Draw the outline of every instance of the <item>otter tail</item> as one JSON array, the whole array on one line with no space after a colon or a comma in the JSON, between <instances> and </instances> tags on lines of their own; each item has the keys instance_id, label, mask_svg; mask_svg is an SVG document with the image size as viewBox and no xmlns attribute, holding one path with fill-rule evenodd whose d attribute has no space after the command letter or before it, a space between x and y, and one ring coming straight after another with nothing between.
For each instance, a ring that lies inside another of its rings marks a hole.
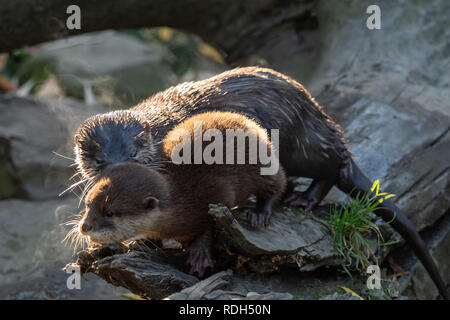
<instances>
[{"instance_id":1,"label":"otter tail","mask_svg":"<svg viewBox=\"0 0 450 320\"><path fill-rule=\"evenodd\" d=\"M401 212L390 199L386 199L379 205L383 207L375 211L384 221L388 222L392 221L391 224L398 233L408 242L419 259L427 270L443 298L447 300L450 299L445 285L440 275L439 271L432 258L424 242L412 223ZM370 191L372 184L368 178L364 174L355 163L351 160L348 164L341 168L338 186L341 190L354 197L358 193L375 195Z\"/></svg>"}]
</instances>

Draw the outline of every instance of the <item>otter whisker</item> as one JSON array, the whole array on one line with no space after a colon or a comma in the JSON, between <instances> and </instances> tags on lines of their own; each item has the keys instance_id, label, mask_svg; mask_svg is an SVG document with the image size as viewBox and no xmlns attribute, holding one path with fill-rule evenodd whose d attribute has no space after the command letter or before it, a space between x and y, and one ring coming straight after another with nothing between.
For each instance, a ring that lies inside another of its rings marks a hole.
<instances>
[{"instance_id":1,"label":"otter whisker","mask_svg":"<svg viewBox=\"0 0 450 320\"><path fill-rule=\"evenodd\" d=\"M82 176L80 172L76 172L76 173L72 175L69 179L70 180L71 180L78 176Z\"/></svg>"},{"instance_id":2,"label":"otter whisker","mask_svg":"<svg viewBox=\"0 0 450 320\"><path fill-rule=\"evenodd\" d=\"M67 191L71 191L76 187L79 185L84 183L85 181L86 183L86 179L82 180L81 180L73 184L66 189L58 195L59 197L66 193Z\"/></svg>"},{"instance_id":3,"label":"otter whisker","mask_svg":"<svg viewBox=\"0 0 450 320\"><path fill-rule=\"evenodd\" d=\"M73 225L77 225L78 224L80 220L79 219L77 220L72 220L65 222L59 225L69 226Z\"/></svg>"},{"instance_id":4,"label":"otter whisker","mask_svg":"<svg viewBox=\"0 0 450 320\"><path fill-rule=\"evenodd\" d=\"M61 243L64 243L68 241L72 236L73 232L73 228L71 228L63 239L62 241L61 239Z\"/></svg>"},{"instance_id":5,"label":"otter whisker","mask_svg":"<svg viewBox=\"0 0 450 320\"><path fill-rule=\"evenodd\" d=\"M70 158L70 157L62 155L54 151L52 151L52 153L62 158L69 160L75 161L75 160L74 158Z\"/></svg>"},{"instance_id":6,"label":"otter whisker","mask_svg":"<svg viewBox=\"0 0 450 320\"><path fill-rule=\"evenodd\" d=\"M76 227L74 227L69 231L65 237L61 242L62 243L67 246L70 239L70 246L72 246L74 242L78 235L78 231Z\"/></svg>"},{"instance_id":7,"label":"otter whisker","mask_svg":"<svg viewBox=\"0 0 450 320\"><path fill-rule=\"evenodd\" d=\"M85 185L84 190L83 189L81 196L80 194L80 198L79 205L81 205L82 200L83 200L89 191L91 189L95 182L94 180L89 180L87 184Z\"/></svg>"},{"instance_id":8,"label":"otter whisker","mask_svg":"<svg viewBox=\"0 0 450 320\"><path fill-rule=\"evenodd\" d=\"M83 185L83 189L81 189L81 195L80 193L79 198L80 202L79 204L80 206L81 202L89 191L92 186L95 183L91 180L87 180L87 181L88 182Z\"/></svg>"}]
</instances>

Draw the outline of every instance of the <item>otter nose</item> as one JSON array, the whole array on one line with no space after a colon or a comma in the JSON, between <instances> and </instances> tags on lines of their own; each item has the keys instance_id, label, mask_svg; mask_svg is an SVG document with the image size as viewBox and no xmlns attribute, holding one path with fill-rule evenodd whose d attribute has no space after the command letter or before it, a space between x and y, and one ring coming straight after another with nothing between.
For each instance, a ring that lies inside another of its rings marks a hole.
<instances>
[{"instance_id":1,"label":"otter nose","mask_svg":"<svg viewBox=\"0 0 450 320\"><path fill-rule=\"evenodd\" d=\"M81 227L82 232L87 233L85 232L89 232L93 228L92 225L88 224L89 223L84 222Z\"/></svg>"}]
</instances>

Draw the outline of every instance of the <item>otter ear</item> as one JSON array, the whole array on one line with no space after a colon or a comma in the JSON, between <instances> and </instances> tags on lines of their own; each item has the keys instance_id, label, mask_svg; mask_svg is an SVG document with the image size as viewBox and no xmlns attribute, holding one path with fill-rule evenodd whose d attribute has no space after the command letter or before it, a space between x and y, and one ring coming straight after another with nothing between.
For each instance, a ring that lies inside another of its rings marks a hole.
<instances>
[{"instance_id":1,"label":"otter ear","mask_svg":"<svg viewBox=\"0 0 450 320\"><path fill-rule=\"evenodd\" d=\"M75 133L74 138L75 143L78 143L80 141L81 137L81 135L80 134L76 134Z\"/></svg>"},{"instance_id":2,"label":"otter ear","mask_svg":"<svg viewBox=\"0 0 450 320\"><path fill-rule=\"evenodd\" d=\"M151 210L157 207L159 203L159 200L157 198L149 196L149 197L144 198L143 203L144 207L147 209Z\"/></svg>"}]
</instances>

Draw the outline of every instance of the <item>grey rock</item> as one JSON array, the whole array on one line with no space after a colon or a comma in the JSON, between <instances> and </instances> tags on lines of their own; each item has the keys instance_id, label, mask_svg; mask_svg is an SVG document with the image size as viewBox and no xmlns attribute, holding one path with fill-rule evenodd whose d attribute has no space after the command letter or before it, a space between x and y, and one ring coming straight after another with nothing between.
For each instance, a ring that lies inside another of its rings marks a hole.
<instances>
[{"instance_id":1,"label":"grey rock","mask_svg":"<svg viewBox=\"0 0 450 320\"><path fill-rule=\"evenodd\" d=\"M226 270L215 274L199 282L194 285L184 289L181 291L173 294L168 297L169 300L186 300L219 299L219 295L221 298L226 293L221 289L225 289L228 285L230 279L234 273L230 270Z\"/></svg>"},{"instance_id":2,"label":"grey rock","mask_svg":"<svg viewBox=\"0 0 450 320\"><path fill-rule=\"evenodd\" d=\"M435 261L440 271L442 278L446 283L450 283L450 216L447 211L447 215L438 221L439 225L428 230L427 235L431 237L430 241L431 247L431 254ZM438 296L438 292L432 281L428 275L424 267L417 261L415 259L412 265L410 275L402 286L406 287L404 293L416 299L434 299Z\"/></svg>"},{"instance_id":3,"label":"grey rock","mask_svg":"<svg viewBox=\"0 0 450 320\"><path fill-rule=\"evenodd\" d=\"M199 282L194 285L179 292L173 294L168 297L169 300L292 300L293 296L289 293L271 292L259 293L252 291L249 292L238 289L232 286L231 280L233 273L231 270L226 270L215 274Z\"/></svg>"},{"instance_id":4,"label":"grey rock","mask_svg":"<svg viewBox=\"0 0 450 320\"><path fill-rule=\"evenodd\" d=\"M1 95L0 100L0 140L8 143L9 158L14 170L15 178L19 186L23 188L28 197L34 199L45 199L54 198L65 189L69 182L68 178L74 174L74 168L69 166L74 162L64 157L73 158L73 134L80 122L89 116L100 112L104 112L106 108L99 106L87 106L72 99L30 98L18 97L14 95Z\"/></svg>"},{"instance_id":5,"label":"grey rock","mask_svg":"<svg viewBox=\"0 0 450 320\"><path fill-rule=\"evenodd\" d=\"M335 294L325 296L319 299L320 300L361 300L361 299L353 295L349 292L348 292L344 294L333 293Z\"/></svg>"},{"instance_id":6,"label":"grey rock","mask_svg":"<svg viewBox=\"0 0 450 320\"><path fill-rule=\"evenodd\" d=\"M385 1L379 3L382 14L380 30L369 30L365 28L366 8L373 3L369 1L346 0L332 6L320 1L316 9L319 22L318 41L315 53L309 56L293 57L288 64L310 65L306 68L285 68L285 58L272 63L282 71L290 72L305 85L325 108L343 127L358 164L371 180L380 179L383 191L397 194L396 203L420 231L436 225L447 212L450 205L450 172L449 134L450 120L449 95L450 73L444 72L450 64L450 43L449 30L445 23L450 13L450 8L445 0L438 0L429 5L421 1L396 3ZM417 295L410 289L411 296L436 297L435 288L430 285L418 285L429 281L429 277L424 273L423 280L413 280L411 286L423 293ZM439 243L431 246L447 247L449 239L443 236ZM445 266L439 252L434 256L445 273ZM414 275L422 269L420 265L409 272ZM278 43L271 43L266 45L279 48Z\"/></svg>"},{"instance_id":7,"label":"grey rock","mask_svg":"<svg viewBox=\"0 0 450 320\"><path fill-rule=\"evenodd\" d=\"M72 258L72 248L62 242L69 229L62 224L70 219L73 213L78 212L76 199L39 201L15 200L4 200L0 202L0 245L2 249L0 255L0 299L124 299L121 294L129 291L122 288L118 290L95 275L88 275L81 279L81 289L68 290L66 282L69 275L62 271L62 267Z\"/></svg>"},{"instance_id":8,"label":"grey rock","mask_svg":"<svg viewBox=\"0 0 450 320\"><path fill-rule=\"evenodd\" d=\"M292 43L298 43L298 35L292 30L285 33L285 37L273 37L258 50L271 53L265 56L272 67L289 74L304 84L324 107L345 129L357 162L371 179L381 179L382 190L397 194L396 202L420 230L436 225L448 211L450 190L449 185L449 129L450 73L444 72L450 63L448 18L450 8L445 0L436 0L431 4L382 2L382 21L382 30L370 31L364 27L365 10L371 1L345 0L331 6L324 2L317 2L318 31L303 34L312 50L297 53L292 47ZM283 249L281 239L265 245L259 242L255 230L246 231L238 217L239 225L228 230L238 236L236 242L246 244L241 247L242 252L251 253L255 248L257 255L272 254L279 250L288 255L298 255L291 262L301 261L300 270L312 270L318 266L332 264L327 258L332 254L325 238L319 238L313 231L309 238L296 238ZM322 296L308 294L312 289L299 290L300 283L316 282L317 275L295 272L285 279L285 273L265 275L253 274L243 277L235 275L230 280L233 286L215 289L217 299L230 292L238 292L246 296L250 292L265 292L262 288L277 292L287 291L295 295L298 289L301 297L316 298ZM420 265L409 273L413 283L406 291L411 297L434 298L437 293ZM449 237L447 229L434 245L433 253L445 276L450 274L447 270ZM93 93L103 92L100 84L103 80L106 88L114 86L102 77L92 76ZM11 120L0 116L1 130L22 120L11 115ZM345 279L326 280L326 288L335 290L344 283ZM342 195L334 189L325 200L329 202L342 201ZM14 272L15 265L6 263L7 256L1 263L7 272ZM16 154L14 140L6 136L7 141L11 141L12 155ZM24 128L19 127L15 133L23 139ZM102 75L110 72L102 66L97 73ZM12 161L21 163L20 157L14 156ZM335 269L321 273L337 274ZM27 114L32 114L34 108L27 108ZM22 296L30 296L25 289ZM46 120L37 116L39 123ZM311 262L306 259L320 257Z\"/></svg>"},{"instance_id":9,"label":"grey rock","mask_svg":"<svg viewBox=\"0 0 450 320\"><path fill-rule=\"evenodd\" d=\"M57 77L62 87L67 94L91 102L93 98L101 103L112 104L116 107L128 107L146 98L156 92L166 88L175 81L175 76L170 67L170 63L173 59L167 49L155 43L147 43L120 32L112 31L105 31L77 36L48 43L40 48L21 70L21 74L31 74L33 69L38 69L47 66Z\"/></svg>"},{"instance_id":10,"label":"grey rock","mask_svg":"<svg viewBox=\"0 0 450 320\"><path fill-rule=\"evenodd\" d=\"M219 233L225 233L222 237L223 243L227 243L236 251L248 257L254 257L250 262L251 268L260 272L272 272L277 265L294 265L302 271L312 271L323 265L338 265L340 261L332 246L330 229L323 224L305 216L300 210L289 208L279 208L274 210L269 226L265 228L252 228L248 223L246 217L246 210L234 210L233 213L223 205L210 205L209 213L213 216Z\"/></svg>"},{"instance_id":11,"label":"grey rock","mask_svg":"<svg viewBox=\"0 0 450 320\"><path fill-rule=\"evenodd\" d=\"M24 196L25 193L21 182L17 174L16 169L12 161L11 156L11 147L10 141L4 138L0 138L0 199Z\"/></svg>"},{"instance_id":12,"label":"grey rock","mask_svg":"<svg viewBox=\"0 0 450 320\"><path fill-rule=\"evenodd\" d=\"M120 286L128 289L135 294L150 299L162 299L170 295L193 285L199 281L197 278L191 275L184 273L174 257L150 249L144 250L123 252L125 247L118 251L114 249L105 246L98 248L89 248L78 253L78 261L74 264L69 264L63 269L67 269L70 265L79 267L82 273L89 272L96 274L115 286Z\"/></svg>"},{"instance_id":13,"label":"grey rock","mask_svg":"<svg viewBox=\"0 0 450 320\"><path fill-rule=\"evenodd\" d=\"M70 249L65 247L61 242L65 235L64 228L58 224L64 222L75 208L66 202L53 200L38 202L19 200L5 200L0 202L0 243L3 249L0 255L0 284L8 283L15 280L19 280L22 275L32 271L35 267L40 265L43 261L52 261L56 259L70 259L72 255Z\"/></svg>"}]
</instances>

